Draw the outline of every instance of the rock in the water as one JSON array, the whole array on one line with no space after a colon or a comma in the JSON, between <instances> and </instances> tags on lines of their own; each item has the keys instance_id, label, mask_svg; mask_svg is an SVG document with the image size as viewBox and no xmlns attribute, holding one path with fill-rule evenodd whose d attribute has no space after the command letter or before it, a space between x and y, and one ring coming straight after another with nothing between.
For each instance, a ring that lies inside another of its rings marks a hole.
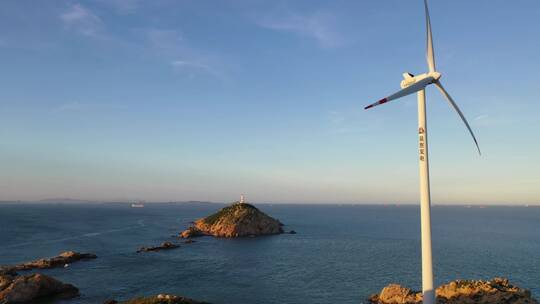
<instances>
[{"instance_id":1,"label":"rock in the water","mask_svg":"<svg viewBox=\"0 0 540 304\"><path fill-rule=\"evenodd\" d=\"M158 246L148 247L142 247L136 252L143 252L156 251L170 249L178 248L179 247L178 245L171 242L163 242L162 244Z\"/></svg>"},{"instance_id":2,"label":"rock in the water","mask_svg":"<svg viewBox=\"0 0 540 304\"><path fill-rule=\"evenodd\" d=\"M218 237L244 237L277 234L283 233L282 224L277 220L267 215L252 205L245 203L235 203L222 209L216 213L207 217L195 221L194 226L181 233L183 237L191 237L197 235L212 235Z\"/></svg>"},{"instance_id":3,"label":"rock in the water","mask_svg":"<svg viewBox=\"0 0 540 304\"><path fill-rule=\"evenodd\" d=\"M204 235L203 233L194 227L190 227L182 232L181 232L180 236L183 238L190 238Z\"/></svg>"},{"instance_id":4,"label":"rock in the water","mask_svg":"<svg viewBox=\"0 0 540 304\"><path fill-rule=\"evenodd\" d=\"M103 304L117 304L115 303L122 304L208 304L210 303L197 301L189 298L174 295L164 294L161 294L153 296L147 297L143 297L135 298L130 300L118 302L114 300L110 300Z\"/></svg>"},{"instance_id":5,"label":"rock in the water","mask_svg":"<svg viewBox=\"0 0 540 304\"><path fill-rule=\"evenodd\" d=\"M79 292L77 288L70 284L65 284L51 277L37 273L36 274L16 276L0 275L0 303L4 304L19 303L34 303L38 300L44 298L51 298L51 297L64 299L71 298L78 296Z\"/></svg>"},{"instance_id":6,"label":"rock in the water","mask_svg":"<svg viewBox=\"0 0 540 304\"><path fill-rule=\"evenodd\" d=\"M288 232L290 233L288 234L294 234L298 233L294 230L292 230Z\"/></svg>"},{"instance_id":7,"label":"rock in the water","mask_svg":"<svg viewBox=\"0 0 540 304\"><path fill-rule=\"evenodd\" d=\"M436 289L436 302L439 304L491 304L495 303L514 304L539 304L531 295L530 291L520 288L509 283L508 279L500 278L495 278L490 281L457 280L441 286ZM370 303L383 304L418 304L422 302L422 293L414 291L396 284L391 284L382 289L380 294L372 295L369 299Z\"/></svg>"},{"instance_id":8,"label":"rock in the water","mask_svg":"<svg viewBox=\"0 0 540 304\"><path fill-rule=\"evenodd\" d=\"M402 304L422 303L422 293L415 292L408 288L403 287L397 284L390 284L382 289L381 293L377 295L372 295L369 299L372 303L391 304Z\"/></svg>"},{"instance_id":9,"label":"rock in the water","mask_svg":"<svg viewBox=\"0 0 540 304\"><path fill-rule=\"evenodd\" d=\"M93 254L89 253L80 253L72 251L67 251L62 253L58 256L48 259L41 259L25 263L20 264L13 266L4 266L3 269L12 269L16 271L24 270L39 269L52 268L59 267L63 267L68 264L81 260L95 259L97 256Z\"/></svg>"}]
</instances>

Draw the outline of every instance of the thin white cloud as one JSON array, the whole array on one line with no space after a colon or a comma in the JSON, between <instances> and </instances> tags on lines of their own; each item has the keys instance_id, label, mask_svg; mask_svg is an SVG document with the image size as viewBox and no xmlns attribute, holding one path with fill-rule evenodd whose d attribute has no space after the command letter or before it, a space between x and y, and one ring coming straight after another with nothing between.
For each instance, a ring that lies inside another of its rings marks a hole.
<instances>
[{"instance_id":1,"label":"thin white cloud","mask_svg":"<svg viewBox=\"0 0 540 304\"><path fill-rule=\"evenodd\" d=\"M289 32L314 39L323 47L328 48L334 48L342 46L345 43L343 37L335 27L336 20L335 16L326 12L317 12L303 15L298 13L288 12L278 12L280 13L265 16L258 18L257 23L260 26L264 28L280 31Z\"/></svg>"},{"instance_id":2,"label":"thin white cloud","mask_svg":"<svg viewBox=\"0 0 540 304\"><path fill-rule=\"evenodd\" d=\"M60 15L60 18L64 24L65 27L69 29L74 30L81 34L86 36L97 37L101 36L101 33L103 29L103 23L101 19L91 11L79 4L74 4L67 11Z\"/></svg>"},{"instance_id":3,"label":"thin white cloud","mask_svg":"<svg viewBox=\"0 0 540 304\"><path fill-rule=\"evenodd\" d=\"M382 120L368 121L364 118L363 119L364 114L356 104L353 104L353 106L340 109L336 109L326 112L324 117L328 130L329 134L363 134L371 131L381 127L379 126L384 123Z\"/></svg>"},{"instance_id":4,"label":"thin white cloud","mask_svg":"<svg viewBox=\"0 0 540 304\"><path fill-rule=\"evenodd\" d=\"M117 12L121 14L130 14L134 13L139 9L141 5L141 1L139 0L97 0L100 2L112 8Z\"/></svg>"},{"instance_id":5,"label":"thin white cloud","mask_svg":"<svg viewBox=\"0 0 540 304\"><path fill-rule=\"evenodd\" d=\"M330 125L330 132L336 134L342 134L351 133L353 129L351 129L344 113L340 111L335 110L328 113L328 117Z\"/></svg>"},{"instance_id":6,"label":"thin white cloud","mask_svg":"<svg viewBox=\"0 0 540 304\"><path fill-rule=\"evenodd\" d=\"M61 112L72 111L76 111L84 109L84 105L76 101L75 102L71 102L63 104L53 109L53 112Z\"/></svg>"},{"instance_id":7,"label":"thin white cloud","mask_svg":"<svg viewBox=\"0 0 540 304\"><path fill-rule=\"evenodd\" d=\"M80 112L98 110L107 110L124 109L127 107L120 105L116 104L98 103L82 103L78 101L73 101L75 102L70 102L59 105L52 109L52 112L56 113L69 112Z\"/></svg>"},{"instance_id":8,"label":"thin white cloud","mask_svg":"<svg viewBox=\"0 0 540 304\"><path fill-rule=\"evenodd\" d=\"M207 65L194 62L189 62L181 60L177 60L170 63L176 68L194 68L199 69L206 70L210 71L212 69Z\"/></svg>"},{"instance_id":9,"label":"thin white cloud","mask_svg":"<svg viewBox=\"0 0 540 304\"><path fill-rule=\"evenodd\" d=\"M183 38L180 32L176 30L164 29L159 29L151 28L142 30L143 34L145 37L151 48L159 51L164 52L174 53L183 51L186 49L184 45L185 43Z\"/></svg>"},{"instance_id":10,"label":"thin white cloud","mask_svg":"<svg viewBox=\"0 0 540 304\"><path fill-rule=\"evenodd\" d=\"M176 72L185 73L192 78L197 74L204 73L209 74L223 79L222 73L215 67L218 63L205 53L190 46L184 39L180 31L172 29L147 28L139 30L142 33L149 48L160 56L172 59L168 62Z\"/></svg>"},{"instance_id":11,"label":"thin white cloud","mask_svg":"<svg viewBox=\"0 0 540 304\"><path fill-rule=\"evenodd\" d=\"M172 67L179 72L187 72L191 78L196 73L201 72L206 73L219 78L223 78L223 76L216 70L207 64L197 62L182 60L176 60L171 62Z\"/></svg>"},{"instance_id":12,"label":"thin white cloud","mask_svg":"<svg viewBox=\"0 0 540 304\"><path fill-rule=\"evenodd\" d=\"M345 121L345 117L344 116L341 112L337 111L330 111L329 114L329 119L332 124L340 124L344 122Z\"/></svg>"},{"instance_id":13,"label":"thin white cloud","mask_svg":"<svg viewBox=\"0 0 540 304\"><path fill-rule=\"evenodd\" d=\"M486 114L481 114L483 115L480 115L474 118L475 121L484 120L488 118L490 116Z\"/></svg>"},{"instance_id":14,"label":"thin white cloud","mask_svg":"<svg viewBox=\"0 0 540 304\"><path fill-rule=\"evenodd\" d=\"M474 116L473 122L474 120L474 125L480 127L499 127L504 125L509 126L515 123L514 119L506 115L505 115L482 114L475 117Z\"/></svg>"}]
</instances>

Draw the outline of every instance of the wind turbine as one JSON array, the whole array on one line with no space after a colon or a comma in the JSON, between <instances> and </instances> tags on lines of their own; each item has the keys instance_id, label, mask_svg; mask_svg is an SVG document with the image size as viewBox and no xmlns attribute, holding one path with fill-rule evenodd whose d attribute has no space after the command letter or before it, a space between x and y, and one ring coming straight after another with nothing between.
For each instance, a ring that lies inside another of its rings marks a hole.
<instances>
[{"instance_id":1,"label":"wind turbine","mask_svg":"<svg viewBox=\"0 0 540 304\"><path fill-rule=\"evenodd\" d=\"M424 0L424 6L426 18L426 37L427 41L426 50L427 61L429 72L418 75L414 75L410 73L403 73L404 80L401 83L401 90L378 101L365 107L365 110L411 94L417 92L418 108L419 164L420 181L421 213L421 236L422 258L422 282L423 304L435 304L435 291L433 285L432 251L431 238L430 197L428 150L427 129L425 107L425 88L429 85L434 84L461 118L473 139L479 154L481 154L479 146L475 136L470 126L462 112L440 82L441 74L436 71L430 18L428 9L427 0Z\"/></svg>"}]
</instances>

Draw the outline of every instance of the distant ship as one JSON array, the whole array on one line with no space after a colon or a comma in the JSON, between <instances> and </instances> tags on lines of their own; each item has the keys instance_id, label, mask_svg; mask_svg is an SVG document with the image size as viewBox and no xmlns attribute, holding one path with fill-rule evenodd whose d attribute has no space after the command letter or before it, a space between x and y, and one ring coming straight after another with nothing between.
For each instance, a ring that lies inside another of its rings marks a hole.
<instances>
[{"instance_id":1,"label":"distant ship","mask_svg":"<svg viewBox=\"0 0 540 304\"><path fill-rule=\"evenodd\" d=\"M137 202L139 203L132 203L131 206L133 208L143 208L144 206L145 205L141 202Z\"/></svg>"}]
</instances>

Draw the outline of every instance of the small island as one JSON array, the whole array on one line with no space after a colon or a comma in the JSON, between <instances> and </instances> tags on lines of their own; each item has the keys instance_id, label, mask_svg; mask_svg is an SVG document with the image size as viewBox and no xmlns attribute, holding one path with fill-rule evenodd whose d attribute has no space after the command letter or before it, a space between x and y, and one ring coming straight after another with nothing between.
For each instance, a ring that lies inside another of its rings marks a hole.
<instances>
[{"instance_id":1,"label":"small island","mask_svg":"<svg viewBox=\"0 0 540 304\"><path fill-rule=\"evenodd\" d=\"M280 234L284 232L282 227L283 225L280 221L267 215L254 206L244 202L243 199L230 205L207 217L196 220L193 225L179 235L184 238L189 238L197 236L208 235L226 238L247 237L251 237L263 235L269 235Z\"/></svg>"},{"instance_id":2,"label":"small island","mask_svg":"<svg viewBox=\"0 0 540 304\"><path fill-rule=\"evenodd\" d=\"M146 252L159 251L161 250L174 249L179 247L179 245L167 241L162 243L158 246L145 247L141 247L138 251L137 249L137 253Z\"/></svg>"}]
</instances>

